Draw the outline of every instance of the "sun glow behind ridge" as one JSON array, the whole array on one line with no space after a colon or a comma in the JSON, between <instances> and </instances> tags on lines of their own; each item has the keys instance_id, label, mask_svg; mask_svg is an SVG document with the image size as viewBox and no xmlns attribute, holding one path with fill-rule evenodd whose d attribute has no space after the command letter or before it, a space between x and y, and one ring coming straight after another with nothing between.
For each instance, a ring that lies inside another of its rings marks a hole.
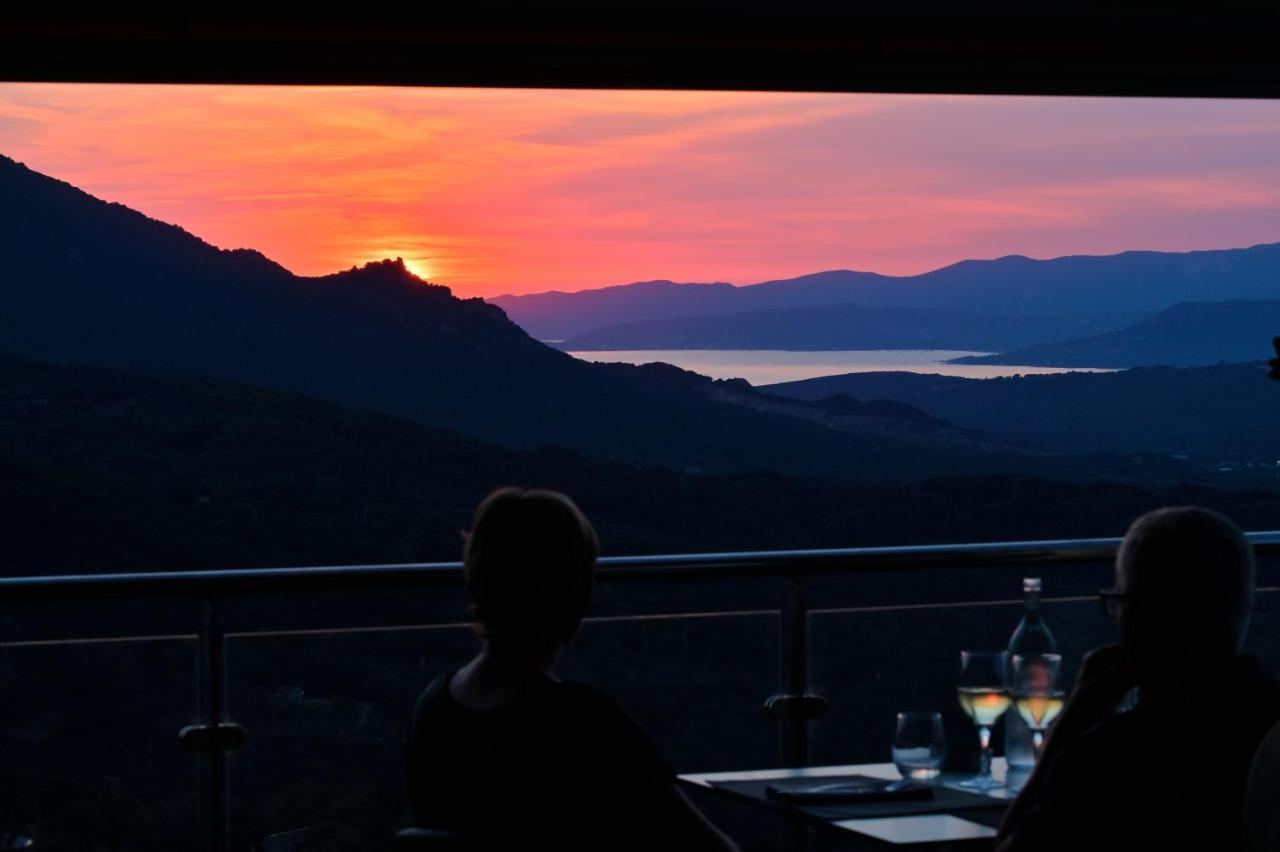
<instances>
[{"instance_id":1,"label":"sun glow behind ridge","mask_svg":"<svg viewBox=\"0 0 1280 852\"><path fill-rule=\"evenodd\" d=\"M426 281L431 281L431 274L430 267L423 261L407 259L407 257L404 261L406 269L416 276Z\"/></svg>"}]
</instances>

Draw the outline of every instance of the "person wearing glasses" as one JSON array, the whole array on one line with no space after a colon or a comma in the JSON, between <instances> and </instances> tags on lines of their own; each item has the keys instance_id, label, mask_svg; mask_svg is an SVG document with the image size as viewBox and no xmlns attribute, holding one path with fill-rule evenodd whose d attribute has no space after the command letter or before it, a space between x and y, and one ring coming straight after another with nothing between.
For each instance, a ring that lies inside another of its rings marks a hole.
<instances>
[{"instance_id":1,"label":"person wearing glasses","mask_svg":"<svg viewBox=\"0 0 1280 852\"><path fill-rule=\"evenodd\" d=\"M1049 736L1036 769L1006 815L996 839L999 852L1062 850L1229 850L1242 848L1242 811L1248 770L1257 746L1280 716L1280 682L1265 674L1255 660L1241 654L1253 604L1255 567L1252 547L1234 523L1215 512L1193 506L1156 510L1137 519L1127 531L1116 560L1116 588L1100 591L1101 604L1118 625L1120 643L1099 648L1085 657L1075 686Z\"/></svg>"},{"instance_id":2,"label":"person wearing glasses","mask_svg":"<svg viewBox=\"0 0 1280 852\"><path fill-rule=\"evenodd\" d=\"M579 631L592 595L598 547L594 529L570 499L556 492L507 488L496 491L480 504L465 544L464 569L474 629L482 646L471 662L438 677L420 696L413 718L408 757L408 787L416 827L463 834L487 848L578 850L647 850L670 849L736 852L736 846L710 823L675 786L674 772L648 737L609 696L594 687L556 678L558 660Z\"/></svg>"}]
</instances>

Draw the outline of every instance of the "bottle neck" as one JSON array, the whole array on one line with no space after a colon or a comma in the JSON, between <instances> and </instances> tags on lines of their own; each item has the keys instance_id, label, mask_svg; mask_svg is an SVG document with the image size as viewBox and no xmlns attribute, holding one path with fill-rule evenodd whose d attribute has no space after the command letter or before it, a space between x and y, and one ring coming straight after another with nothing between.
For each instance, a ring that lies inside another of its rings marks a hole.
<instances>
[{"instance_id":1,"label":"bottle neck","mask_svg":"<svg viewBox=\"0 0 1280 852\"><path fill-rule=\"evenodd\" d=\"M1040 609L1040 595L1039 591L1029 590L1024 593L1024 606L1025 614L1029 617L1039 617Z\"/></svg>"}]
</instances>

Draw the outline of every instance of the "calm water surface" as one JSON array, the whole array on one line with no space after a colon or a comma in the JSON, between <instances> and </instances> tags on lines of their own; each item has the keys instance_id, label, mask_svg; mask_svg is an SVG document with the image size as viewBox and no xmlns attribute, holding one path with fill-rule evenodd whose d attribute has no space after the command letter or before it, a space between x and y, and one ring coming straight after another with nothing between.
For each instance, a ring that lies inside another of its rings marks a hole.
<instances>
[{"instance_id":1,"label":"calm water surface","mask_svg":"<svg viewBox=\"0 0 1280 852\"><path fill-rule=\"evenodd\" d=\"M944 364L951 358L990 353L946 350L865 350L843 351L715 350L629 350L625 351L578 351L568 353L583 360L639 364L664 362L719 379L744 378L754 386L855 372L903 371L983 379L1007 376L1067 372L1108 372L1104 370L1023 366Z\"/></svg>"}]
</instances>

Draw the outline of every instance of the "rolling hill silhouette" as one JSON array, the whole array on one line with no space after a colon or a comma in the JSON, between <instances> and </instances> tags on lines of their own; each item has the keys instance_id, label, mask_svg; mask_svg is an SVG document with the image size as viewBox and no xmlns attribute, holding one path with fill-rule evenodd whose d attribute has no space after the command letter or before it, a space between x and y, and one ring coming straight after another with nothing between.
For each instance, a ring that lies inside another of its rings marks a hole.
<instances>
[{"instance_id":1,"label":"rolling hill silhouette","mask_svg":"<svg viewBox=\"0 0 1280 852\"><path fill-rule=\"evenodd\" d=\"M1187 455L1206 465L1244 462L1264 466L1267 478L1274 480L1280 444L1280 395L1260 363L1187 368L1153 367L1106 373L1064 373L975 380L960 377L904 373L856 373L764 386L761 391L802 400L818 401L835 394L900 401L962 427L975 428L1007 441L1021 441L1065 452L1146 452Z\"/></svg>"},{"instance_id":2,"label":"rolling hill silhouette","mask_svg":"<svg viewBox=\"0 0 1280 852\"><path fill-rule=\"evenodd\" d=\"M992 260L968 260L916 276L893 277L866 272L837 270L744 286L721 284L676 284L670 281L644 282L570 293L554 292L492 298L515 321L539 339L564 339L622 323L770 309L855 304L871 307L923 308L972 312L977 305L994 313L1032 316L1087 315L1105 327L1118 328L1142 315L1162 310L1180 302L1235 299L1273 299L1280 296L1280 243L1245 248L1178 253L1135 251L1105 256L1070 256L1045 261L1014 255Z\"/></svg>"},{"instance_id":3,"label":"rolling hill silhouette","mask_svg":"<svg viewBox=\"0 0 1280 852\"><path fill-rule=\"evenodd\" d=\"M1270 354L1270 340L1280 329L1280 301L1231 300L1223 302L1200 302L1179 304L1123 329L1062 342L1028 346L989 356L971 356L955 359L955 363L1028 365L1066 367L1193 366L1259 360ZM1275 275L1280 282L1280 268Z\"/></svg>"}]
</instances>

